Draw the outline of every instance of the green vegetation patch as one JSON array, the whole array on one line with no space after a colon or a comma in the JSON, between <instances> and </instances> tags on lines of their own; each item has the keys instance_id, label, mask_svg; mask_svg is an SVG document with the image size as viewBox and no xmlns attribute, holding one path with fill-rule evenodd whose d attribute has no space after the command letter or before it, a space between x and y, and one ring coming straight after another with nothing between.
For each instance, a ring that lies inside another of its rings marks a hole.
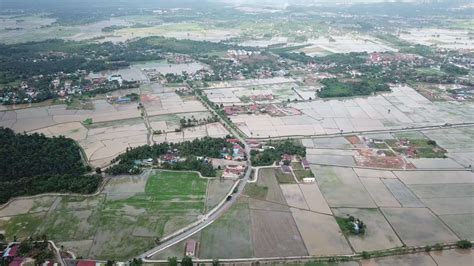
<instances>
[{"instance_id":1,"label":"green vegetation patch","mask_svg":"<svg viewBox=\"0 0 474 266\"><path fill-rule=\"evenodd\" d=\"M258 185L255 183L251 183L247 185L245 189L245 194L252 198L261 199L266 199L266 198L268 191L268 187L266 186L262 186Z\"/></svg>"},{"instance_id":2,"label":"green vegetation patch","mask_svg":"<svg viewBox=\"0 0 474 266\"><path fill-rule=\"evenodd\" d=\"M351 82L342 82L334 78L330 79L324 79L320 82L324 85L321 90L317 92L318 96L322 98L339 97L361 96L365 96L370 95L376 92L390 91L389 85L373 80L366 80Z\"/></svg>"},{"instance_id":3,"label":"green vegetation patch","mask_svg":"<svg viewBox=\"0 0 474 266\"><path fill-rule=\"evenodd\" d=\"M12 197L18 196L39 194L49 192L58 192L91 193L95 191L102 180L101 176L89 175L84 175L88 169L85 165L81 157L81 149L72 139L61 137L48 138L42 134L35 133L30 135L24 134L16 134L10 129L0 127L0 203L4 203Z\"/></svg>"},{"instance_id":4,"label":"green vegetation patch","mask_svg":"<svg viewBox=\"0 0 474 266\"><path fill-rule=\"evenodd\" d=\"M276 170L275 168L275 176L279 184L292 184L296 183L296 182L292 174L290 173L284 173L281 169L277 168Z\"/></svg>"},{"instance_id":5,"label":"green vegetation patch","mask_svg":"<svg viewBox=\"0 0 474 266\"><path fill-rule=\"evenodd\" d=\"M6 223L4 228L5 232L5 236L8 240L12 240L16 237L19 240L27 238L31 236L35 235L36 231L38 227L43 221L45 213L36 213L34 214L25 214L19 215L12 217Z\"/></svg>"},{"instance_id":6,"label":"green vegetation patch","mask_svg":"<svg viewBox=\"0 0 474 266\"><path fill-rule=\"evenodd\" d=\"M148 181L145 188L145 193L139 193L131 197L125 199L111 200L106 201L104 208L106 212L118 213L122 212L127 213L133 213L136 215L148 214L146 215L157 215L161 218L167 220L169 216L176 215L200 214L204 209L207 180L199 178L198 174L187 172L169 172L163 171L149 177Z\"/></svg>"},{"instance_id":7,"label":"green vegetation patch","mask_svg":"<svg viewBox=\"0 0 474 266\"><path fill-rule=\"evenodd\" d=\"M67 103L67 109L70 110L94 110L95 108L93 103L89 100L84 100L74 97L72 98ZM91 122L92 124L92 119Z\"/></svg>"},{"instance_id":8,"label":"green vegetation patch","mask_svg":"<svg viewBox=\"0 0 474 266\"><path fill-rule=\"evenodd\" d=\"M294 173L296 177L299 181L302 181L304 177L305 178L314 177L314 175L311 170L294 170Z\"/></svg>"},{"instance_id":9,"label":"green vegetation patch","mask_svg":"<svg viewBox=\"0 0 474 266\"><path fill-rule=\"evenodd\" d=\"M112 162L119 162L106 170L106 172L113 175L124 174L137 174L141 172L140 166L136 166L135 160L142 160L150 158L156 159L165 154L171 150L175 150L179 152L179 156L186 158L185 160L171 163L164 163L160 166L165 169L179 171L198 171L204 176L216 176L217 172L216 171L209 162L196 158L200 157L220 158L222 150L225 148L229 151L232 147L232 143L227 142L225 138L216 138L204 137L204 138L178 143L165 143L155 144L151 146L145 145L130 149L126 152L113 159Z\"/></svg>"},{"instance_id":10,"label":"green vegetation patch","mask_svg":"<svg viewBox=\"0 0 474 266\"><path fill-rule=\"evenodd\" d=\"M343 234L348 235L362 235L364 234L366 229L366 225L360 220L352 216L347 216L349 217L335 217L337 222L343 233Z\"/></svg>"},{"instance_id":11,"label":"green vegetation patch","mask_svg":"<svg viewBox=\"0 0 474 266\"><path fill-rule=\"evenodd\" d=\"M193 54L208 53L218 51L227 51L227 50L237 46L211 42L205 41L180 40L173 38L167 38L158 36L154 36L141 39L130 44L130 46L134 48L140 47L145 47L157 49L161 50L163 52L169 52L187 54Z\"/></svg>"},{"instance_id":12,"label":"green vegetation patch","mask_svg":"<svg viewBox=\"0 0 474 266\"><path fill-rule=\"evenodd\" d=\"M280 160L283 154L297 155L301 157L306 157L306 149L300 142L293 140L286 140L284 141L270 142L266 144L274 148L265 149L263 152L252 150L251 153L252 166L265 166L272 165L276 161Z\"/></svg>"},{"instance_id":13,"label":"green vegetation patch","mask_svg":"<svg viewBox=\"0 0 474 266\"><path fill-rule=\"evenodd\" d=\"M386 143L396 151L414 158L446 158L447 151L437 145L436 141L428 139L405 139L401 140L386 140Z\"/></svg>"}]
</instances>

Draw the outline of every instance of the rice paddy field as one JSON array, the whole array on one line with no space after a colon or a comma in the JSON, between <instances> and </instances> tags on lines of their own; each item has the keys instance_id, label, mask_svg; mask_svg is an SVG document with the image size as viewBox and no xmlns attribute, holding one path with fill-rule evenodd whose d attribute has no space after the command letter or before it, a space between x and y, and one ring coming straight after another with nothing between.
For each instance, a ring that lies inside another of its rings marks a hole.
<instances>
[{"instance_id":1,"label":"rice paddy field","mask_svg":"<svg viewBox=\"0 0 474 266\"><path fill-rule=\"evenodd\" d=\"M48 136L57 136L61 135L74 139L83 149L88 162L95 167L106 167L110 161L129 147L135 147L147 144L150 140L148 136L149 133L136 103L115 104L107 102L103 97L97 97L87 102L85 107L80 103L66 105L62 104L28 107L17 109L13 108L0 111L0 126L11 128L17 132L42 133ZM219 123L209 123L205 121L212 116L198 99L181 97L175 93L175 89L149 84L141 90L141 101L146 109L152 131L162 131L160 135L152 135L151 141L158 142L180 142L208 136L213 137L224 137L230 133ZM201 120L199 126L186 128L179 132L174 131L180 127L179 120L183 118ZM128 93L140 93L136 88L122 91L114 91L111 95L122 96Z\"/></svg>"},{"instance_id":2,"label":"rice paddy field","mask_svg":"<svg viewBox=\"0 0 474 266\"><path fill-rule=\"evenodd\" d=\"M400 35L401 39L408 41L412 43L426 45L428 46L435 45L441 48L454 49L472 49L474 42L469 35L469 31L467 30L446 29L440 28L421 28L419 29L410 29L404 33Z\"/></svg>"},{"instance_id":3,"label":"rice paddy field","mask_svg":"<svg viewBox=\"0 0 474 266\"><path fill-rule=\"evenodd\" d=\"M74 26L63 26L55 24L56 19L46 16L49 14L40 14L36 15L12 16L0 16L2 28L0 30L0 37L4 43L16 43L32 41L38 41L55 38L69 40L82 41L105 36L109 33L103 33L101 29L112 26L128 26L132 25L129 21L122 19L115 18L87 24ZM21 28L18 30L5 30L5 28Z\"/></svg>"},{"instance_id":4,"label":"rice paddy field","mask_svg":"<svg viewBox=\"0 0 474 266\"><path fill-rule=\"evenodd\" d=\"M290 184L278 182L278 170L271 168L259 169L257 179L248 184L238 203L227 213L200 233L191 238L200 241L199 258L213 258L219 254L225 254L229 258L316 255L342 255L357 252L394 248L404 246L433 245L437 243L451 243L463 239L473 240L474 231L472 225L474 212L472 208L473 194L474 174L462 169L433 171L410 169L405 170L350 167L324 166L314 164L310 167L317 181L312 184L294 183ZM390 263L416 263L412 265L446 265L449 257L460 251L451 250L440 252L367 260L362 260L362 265L393 265ZM336 221L336 217L346 217L350 215L360 219L367 225L366 233L362 235L345 235ZM359 145L351 137L328 143L340 147ZM469 252L458 257L460 265L468 261L471 256ZM183 248L182 243L162 254L169 254ZM419 133L406 134L389 137L420 137Z\"/></svg>"},{"instance_id":5,"label":"rice paddy field","mask_svg":"<svg viewBox=\"0 0 474 266\"><path fill-rule=\"evenodd\" d=\"M306 43L308 46L301 49L298 51L304 52L308 55L313 56L324 56L328 54L335 53L365 52L371 53L374 52L388 52L386 51L396 52L397 50L385 44L380 40L371 36L356 34L339 34L337 35L333 35L321 37L314 39L309 39Z\"/></svg>"},{"instance_id":6,"label":"rice paddy field","mask_svg":"<svg viewBox=\"0 0 474 266\"><path fill-rule=\"evenodd\" d=\"M103 42L124 42L128 40L152 36L162 36L180 39L189 39L199 41L208 41L217 42L228 39L232 37L237 37L240 33L239 29L216 27L208 24L190 23L163 23L159 17L151 15L131 16L124 16L81 25L65 26L54 24L55 19L48 17L48 14L40 14L36 15L12 16L0 16L2 28L0 30L0 37L4 43L14 43L44 40L54 38L79 41L86 40L91 40ZM101 30L111 26L116 26L123 27L109 32L105 32ZM21 28L18 30L7 30L4 28Z\"/></svg>"},{"instance_id":7,"label":"rice paddy field","mask_svg":"<svg viewBox=\"0 0 474 266\"><path fill-rule=\"evenodd\" d=\"M102 192L94 196L71 196L39 197L32 199L16 200L6 207L0 210L0 230L9 240L15 236L20 239L32 236L46 234L49 238L71 250L78 256L86 258L105 259L114 258L126 260L154 246L156 238L169 234L195 221L204 213L210 198L215 202L223 199L231 184L208 188L208 179L201 179L196 173L159 171L157 172L147 172L139 176L122 176L111 179ZM212 194L208 199L207 194Z\"/></svg>"},{"instance_id":8,"label":"rice paddy field","mask_svg":"<svg viewBox=\"0 0 474 266\"><path fill-rule=\"evenodd\" d=\"M445 250L443 251L433 251L425 253L406 255L401 255L389 257L372 259L368 260L362 260L361 263L362 266L379 266L386 265L390 266L403 265L409 265L432 266L447 266L452 265L467 266L472 265L472 261L474 260L474 252L471 250Z\"/></svg>"},{"instance_id":9,"label":"rice paddy field","mask_svg":"<svg viewBox=\"0 0 474 266\"><path fill-rule=\"evenodd\" d=\"M393 92L380 94L375 96L351 98L334 100L315 100L307 102L293 102L286 105L300 111L302 114L277 117L266 114L242 114L231 116L231 120L249 137L258 138L296 136L305 136L331 134L345 132L391 129L449 123L471 122L474 105L469 103L457 104L446 102L431 102L410 87L398 86L392 88Z\"/></svg>"}]
</instances>

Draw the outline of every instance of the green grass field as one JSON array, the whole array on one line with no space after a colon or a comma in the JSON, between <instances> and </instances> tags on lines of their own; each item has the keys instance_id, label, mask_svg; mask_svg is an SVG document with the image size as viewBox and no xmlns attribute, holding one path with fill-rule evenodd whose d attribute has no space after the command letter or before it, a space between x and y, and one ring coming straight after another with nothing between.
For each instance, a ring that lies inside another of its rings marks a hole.
<instances>
[{"instance_id":1,"label":"green grass field","mask_svg":"<svg viewBox=\"0 0 474 266\"><path fill-rule=\"evenodd\" d=\"M262 200L266 199L266 198L268 191L268 187L266 186L261 186L255 183L251 183L246 186L244 193L245 194L250 197L253 198L258 199L262 199Z\"/></svg>"},{"instance_id":2,"label":"green grass field","mask_svg":"<svg viewBox=\"0 0 474 266\"><path fill-rule=\"evenodd\" d=\"M294 170L295 175L298 180L301 181L304 179L302 178L313 177L314 177L314 175L311 170Z\"/></svg>"},{"instance_id":3,"label":"green grass field","mask_svg":"<svg viewBox=\"0 0 474 266\"><path fill-rule=\"evenodd\" d=\"M275 169L275 175L278 182L278 183L283 184L292 184L296 183L292 174L286 174L282 172L283 171L279 169Z\"/></svg>"}]
</instances>

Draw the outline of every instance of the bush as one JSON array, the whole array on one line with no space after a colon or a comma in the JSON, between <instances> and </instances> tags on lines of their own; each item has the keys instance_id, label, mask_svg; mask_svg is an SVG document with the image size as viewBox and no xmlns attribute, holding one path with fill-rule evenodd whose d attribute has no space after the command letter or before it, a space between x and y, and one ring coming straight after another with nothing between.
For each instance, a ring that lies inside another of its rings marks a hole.
<instances>
[{"instance_id":1,"label":"bush","mask_svg":"<svg viewBox=\"0 0 474 266\"><path fill-rule=\"evenodd\" d=\"M361 254L363 259L369 259L371 256L369 252L365 251L364 250Z\"/></svg>"},{"instance_id":2,"label":"bush","mask_svg":"<svg viewBox=\"0 0 474 266\"><path fill-rule=\"evenodd\" d=\"M456 244L458 248L464 249L468 249L472 248L472 243L470 241L466 240L461 240L456 243Z\"/></svg>"}]
</instances>

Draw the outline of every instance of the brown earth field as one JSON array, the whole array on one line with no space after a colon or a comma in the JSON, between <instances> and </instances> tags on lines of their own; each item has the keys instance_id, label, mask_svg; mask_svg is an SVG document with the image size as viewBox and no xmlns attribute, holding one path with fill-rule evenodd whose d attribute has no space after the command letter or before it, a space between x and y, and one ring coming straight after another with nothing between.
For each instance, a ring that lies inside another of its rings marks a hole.
<instances>
[{"instance_id":1,"label":"brown earth field","mask_svg":"<svg viewBox=\"0 0 474 266\"><path fill-rule=\"evenodd\" d=\"M270 168L259 169L258 180L255 184L260 187L266 187L267 189L265 198L260 200L252 198L249 203L251 209L269 210L276 211L284 211L289 212L285 198L276 179L274 169Z\"/></svg>"},{"instance_id":2,"label":"brown earth field","mask_svg":"<svg viewBox=\"0 0 474 266\"><path fill-rule=\"evenodd\" d=\"M310 255L329 255L352 254L353 252L341 231L334 217L330 215L325 215L308 211L291 208L292 213L298 228L303 238L306 247Z\"/></svg>"},{"instance_id":3,"label":"brown earth field","mask_svg":"<svg viewBox=\"0 0 474 266\"><path fill-rule=\"evenodd\" d=\"M287 212L259 210L251 210L252 235L255 255L257 257L269 257L292 256L303 256L308 254L300 234L291 213Z\"/></svg>"}]
</instances>

